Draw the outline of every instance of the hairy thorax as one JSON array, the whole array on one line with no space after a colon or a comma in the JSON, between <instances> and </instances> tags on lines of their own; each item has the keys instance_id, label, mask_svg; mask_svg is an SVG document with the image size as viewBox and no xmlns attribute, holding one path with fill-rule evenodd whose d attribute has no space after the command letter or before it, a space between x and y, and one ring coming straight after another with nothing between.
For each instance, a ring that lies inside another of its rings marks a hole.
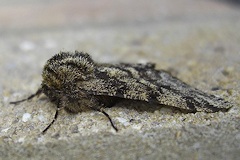
<instances>
[{"instance_id":1,"label":"hairy thorax","mask_svg":"<svg viewBox=\"0 0 240 160\"><path fill-rule=\"evenodd\" d=\"M94 69L94 65L92 61L89 56L90 55L85 54L77 55L81 53L77 53L76 53L75 57L66 53L62 53L57 55L51 59L47 61L46 65L44 67L42 74L43 79L42 84L43 93L54 103L59 107L57 108L65 107L66 110L73 112L77 112L84 111L88 109L95 103L92 97L78 87L76 87L76 84L90 79Z\"/></svg>"}]
</instances>

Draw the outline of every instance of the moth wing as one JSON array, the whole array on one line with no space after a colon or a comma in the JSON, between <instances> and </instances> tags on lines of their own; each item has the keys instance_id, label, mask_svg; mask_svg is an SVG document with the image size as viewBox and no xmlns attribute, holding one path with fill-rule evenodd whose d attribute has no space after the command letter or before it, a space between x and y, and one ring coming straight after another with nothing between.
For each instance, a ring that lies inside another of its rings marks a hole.
<instances>
[{"instance_id":1,"label":"moth wing","mask_svg":"<svg viewBox=\"0 0 240 160\"><path fill-rule=\"evenodd\" d=\"M88 81L85 81L78 84L79 89L84 91L89 94L100 96L107 96L123 98L128 99L137 100L148 101L149 99L149 93L147 92L151 92L151 88L141 83L136 79L127 77L115 78L110 78L108 77L106 78L99 76L95 79L95 78Z\"/></svg>"},{"instance_id":2,"label":"moth wing","mask_svg":"<svg viewBox=\"0 0 240 160\"><path fill-rule=\"evenodd\" d=\"M150 82L156 86L158 86L158 88L151 97L153 98L149 101L154 101L160 104L162 104L180 108L191 111L196 112L196 111L213 112L220 111L218 110L226 111L229 109L228 108L232 107L232 104L228 102L223 99L210 94L208 94L185 83L173 76L169 73L163 70L157 70L153 69L153 70L144 73L142 77L146 77L149 81Z\"/></svg>"},{"instance_id":3,"label":"moth wing","mask_svg":"<svg viewBox=\"0 0 240 160\"><path fill-rule=\"evenodd\" d=\"M124 98L126 99L139 100L161 104L175 107L195 112L197 111L216 112L214 111L225 110L231 107L231 104L227 102L222 99L212 95L207 94L181 81L167 72L162 70L156 70L155 65L151 63L144 64L127 64L123 63L118 65L108 65L106 66L102 65L98 67L95 71L95 76L90 79L89 81L85 81L78 84L79 89L86 91L88 94L108 96Z\"/></svg>"}]
</instances>

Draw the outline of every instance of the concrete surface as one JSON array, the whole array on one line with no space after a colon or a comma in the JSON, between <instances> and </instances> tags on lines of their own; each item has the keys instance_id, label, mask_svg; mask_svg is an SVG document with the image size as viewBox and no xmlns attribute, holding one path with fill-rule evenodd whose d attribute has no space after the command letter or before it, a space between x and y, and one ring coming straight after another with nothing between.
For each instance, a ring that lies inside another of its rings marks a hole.
<instances>
[{"instance_id":1,"label":"concrete surface","mask_svg":"<svg viewBox=\"0 0 240 160\"><path fill-rule=\"evenodd\" d=\"M237 4L229 4L224 1L193 1L189 0L173 1L140 1L136 0L130 1L82 1L69 3L68 1L62 0L58 1L28 1L20 3L16 1L1 1L0 10L0 74L0 159L200 159L239 159L240 153L240 62L240 20L240 11ZM206 92L222 97L236 105L228 112L187 114L161 106L129 101L122 102L113 107L106 110L121 131L116 133L111 127L105 116L97 112L85 112L74 115L61 110L57 120L44 136L41 132L53 118L55 108L44 95L27 102L16 105L9 105L10 101L22 99L35 92L41 83L41 70L47 59L61 50L70 51L78 50L90 53L96 61L113 63L122 62L156 62L157 68L168 70L182 80Z\"/></svg>"}]
</instances>

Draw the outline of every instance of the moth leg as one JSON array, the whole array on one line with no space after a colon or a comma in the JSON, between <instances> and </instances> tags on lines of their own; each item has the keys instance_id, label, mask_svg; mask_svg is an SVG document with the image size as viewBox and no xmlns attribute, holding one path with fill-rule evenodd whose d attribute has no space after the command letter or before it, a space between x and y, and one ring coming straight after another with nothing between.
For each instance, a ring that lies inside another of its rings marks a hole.
<instances>
[{"instance_id":1,"label":"moth leg","mask_svg":"<svg viewBox=\"0 0 240 160\"><path fill-rule=\"evenodd\" d=\"M55 114L54 118L51 122L42 132L42 134L45 134L46 132L55 121L57 119L58 115L58 108L55 113Z\"/></svg>"},{"instance_id":2,"label":"moth leg","mask_svg":"<svg viewBox=\"0 0 240 160\"><path fill-rule=\"evenodd\" d=\"M42 88L39 88L36 93L29 96L28 98L24 99L18 101L10 102L10 104L18 104L24 101L29 100L35 97L36 96L40 95L43 91Z\"/></svg>"},{"instance_id":3,"label":"moth leg","mask_svg":"<svg viewBox=\"0 0 240 160\"><path fill-rule=\"evenodd\" d=\"M99 107L95 106L95 107L90 106L91 109L98 111L102 113L107 117L110 122L112 127L114 128L117 133L118 130L116 126L115 126L110 116L104 111L103 107ZM92 98L92 100L93 100L93 99Z\"/></svg>"},{"instance_id":4,"label":"moth leg","mask_svg":"<svg viewBox=\"0 0 240 160\"><path fill-rule=\"evenodd\" d=\"M104 114L109 120L113 128L114 128L117 133L118 131L118 129L114 124L111 118L103 109L104 108L100 108L98 111Z\"/></svg>"},{"instance_id":5,"label":"moth leg","mask_svg":"<svg viewBox=\"0 0 240 160\"><path fill-rule=\"evenodd\" d=\"M45 134L46 132L56 120L58 116L60 110L66 107L57 107L54 117L54 118L51 122L42 132L42 134Z\"/></svg>"}]
</instances>

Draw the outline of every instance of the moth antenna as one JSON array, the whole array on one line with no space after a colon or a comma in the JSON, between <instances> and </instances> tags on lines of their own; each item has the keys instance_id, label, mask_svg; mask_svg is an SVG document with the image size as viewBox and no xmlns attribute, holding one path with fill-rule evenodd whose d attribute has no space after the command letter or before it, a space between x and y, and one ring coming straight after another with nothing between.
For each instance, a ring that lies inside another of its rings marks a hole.
<instances>
[{"instance_id":1,"label":"moth antenna","mask_svg":"<svg viewBox=\"0 0 240 160\"><path fill-rule=\"evenodd\" d=\"M100 108L99 110L98 108L98 111L104 114L109 120L112 126L115 130L117 133L118 131L118 129L114 124L111 118L103 109L104 108Z\"/></svg>"},{"instance_id":2,"label":"moth antenna","mask_svg":"<svg viewBox=\"0 0 240 160\"><path fill-rule=\"evenodd\" d=\"M57 119L59 110L58 108L55 113L54 118L51 122L42 132L42 134L45 134L46 132L55 121Z\"/></svg>"},{"instance_id":3,"label":"moth antenna","mask_svg":"<svg viewBox=\"0 0 240 160\"><path fill-rule=\"evenodd\" d=\"M43 91L42 92L42 88L39 88L36 93L29 96L28 98L24 99L18 101L10 102L10 104L18 104L27 100L29 100L35 97L36 96L40 95Z\"/></svg>"}]
</instances>

